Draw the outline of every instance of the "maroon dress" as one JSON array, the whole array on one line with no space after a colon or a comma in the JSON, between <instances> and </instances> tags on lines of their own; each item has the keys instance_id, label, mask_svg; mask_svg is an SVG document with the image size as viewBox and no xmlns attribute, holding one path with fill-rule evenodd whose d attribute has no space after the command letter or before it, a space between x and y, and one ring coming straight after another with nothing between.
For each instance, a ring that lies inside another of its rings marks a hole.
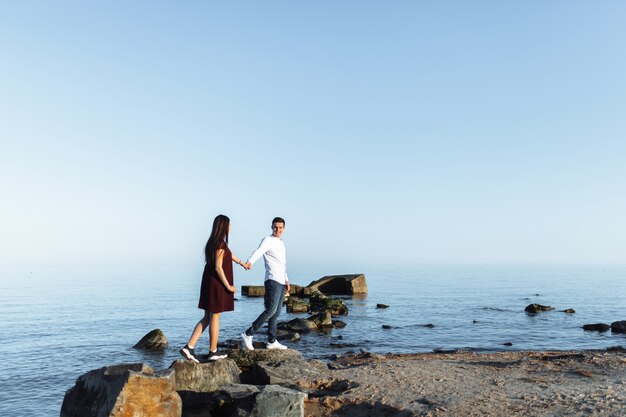
<instances>
[{"instance_id":1,"label":"maroon dress","mask_svg":"<svg viewBox=\"0 0 626 417\"><path fill-rule=\"evenodd\" d=\"M199 303L198 308L206 310L212 313L217 313L234 310L234 293L228 291L218 276L213 262L207 262L203 272ZM231 286L234 282L233 277L232 254L227 245L222 245L225 252L223 257L222 266L225 276Z\"/></svg>"}]
</instances>

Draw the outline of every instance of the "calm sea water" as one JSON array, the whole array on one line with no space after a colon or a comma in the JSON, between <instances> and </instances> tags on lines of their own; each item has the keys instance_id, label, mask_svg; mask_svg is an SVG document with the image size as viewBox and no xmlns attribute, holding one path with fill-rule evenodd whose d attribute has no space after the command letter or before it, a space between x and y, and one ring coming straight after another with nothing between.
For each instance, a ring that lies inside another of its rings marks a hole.
<instances>
[{"instance_id":1,"label":"calm sea water","mask_svg":"<svg viewBox=\"0 0 626 417\"><path fill-rule=\"evenodd\" d=\"M366 297L346 299L350 312L344 319L348 326L323 334L304 335L301 341L290 346L303 352L306 356L322 358L333 353L362 348L375 352L426 352L435 349L469 349L478 351L600 349L612 346L626 346L626 336L581 331L582 324L626 320L626 266L448 266L370 267L361 270L291 265L290 274L293 283L304 285L326 274L365 272L370 292ZM202 312L196 309L202 266L192 267L129 268L125 267L0 267L0 416L57 416L65 393L80 374L105 365L128 362L145 362L157 369L167 368L178 357L178 349L185 343ZM236 338L262 310L262 300L239 297L234 312L222 314L221 339ZM143 335L154 328L162 329L171 342L165 353L145 353L131 348ZM575 308L576 314L552 312L531 316L524 314L524 307L532 302L550 305L558 309ZM236 284L262 284L263 269L255 267L251 272L236 271ZM204 335L197 347L201 354L207 351L208 337ZM389 309L375 309L377 302L390 305ZM345 343L345 348L332 348L330 343ZM302 316L283 313L284 319ZM381 328L385 323L394 327L388 330ZM434 328L422 327L430 322Z\"/></svg>"}]
</instances>

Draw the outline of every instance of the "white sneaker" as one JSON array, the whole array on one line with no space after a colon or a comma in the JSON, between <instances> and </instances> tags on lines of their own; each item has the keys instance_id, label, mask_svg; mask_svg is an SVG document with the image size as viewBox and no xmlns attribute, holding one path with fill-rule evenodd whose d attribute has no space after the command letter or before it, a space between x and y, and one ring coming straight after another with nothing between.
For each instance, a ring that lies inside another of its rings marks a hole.
<instances>
[{"instance_id":1,"label":"white sneaker","mask_svg":"<svg viewBox=\"0 0 626 417\"><path fill-rule=\"evenodd\" d=\"M267 345L267 349L287 349L287 346L280 344L277 340L272 343L268 343Z\"/></svg>"},{"instance_id":2,"label":"white sneaker","mask_svg":"<svg viewBox=\"0 0 626 417\"><path fill-rule=\"evenodd\" d=\"M254 350L253 343L252 345L253 336L248 336L245 332L241 334L241 335L244 347L249 350L252 351Z\"/></svg>"}]
</instances>

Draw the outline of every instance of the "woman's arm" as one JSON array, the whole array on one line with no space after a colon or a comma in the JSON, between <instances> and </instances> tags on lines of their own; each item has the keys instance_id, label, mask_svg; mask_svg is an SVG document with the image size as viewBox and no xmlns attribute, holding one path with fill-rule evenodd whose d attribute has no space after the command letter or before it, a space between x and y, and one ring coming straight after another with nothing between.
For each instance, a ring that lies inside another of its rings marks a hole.
<instances>
[{"instance_id":1,"label":"woman's arm","mask_svg":"<svg viewBox=\"0 0 626 417\"><path fill-rule=\"evenodd\" d=\"M247 269L244 262L239 258L232 254L232 259L235 263L240 265L246 269Z\"/></svg>"},{"instance_id":2,"label":"woman's arm","mask_svg":"<svg viewBox=\"0 0 626 417\"><path fill-rule=\"evenodd\" d=\"M225 250L223 249L218 249L216 252L215 269L218 277L229 292L236 293L236 287L230 284L227 279L224 273L222 266Z\"/></svg>"}]
</instances>

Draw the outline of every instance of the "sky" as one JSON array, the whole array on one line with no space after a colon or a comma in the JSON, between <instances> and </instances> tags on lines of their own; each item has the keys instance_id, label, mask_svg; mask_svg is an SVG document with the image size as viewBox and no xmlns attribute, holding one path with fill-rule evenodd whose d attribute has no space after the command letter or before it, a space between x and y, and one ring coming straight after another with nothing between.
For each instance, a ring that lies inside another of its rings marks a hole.
<instances>
[{"instance_id":1,"label":"sky","mask_svg":"<svg viewBox=\"0 0 626 417\"><path fill-rule=\"evenodd\" d=\"M246 258L267 233L274 215L286 218L285 240L289 263L400 264L439 263L626 263L626 3L619 1L393 1L242 2L74 1L41 2L27 0L0 4L0 265L187 265L200 263L214 216L225 213L231 220L230 246L236 255Z\"/></svg>"}]
</instances>

